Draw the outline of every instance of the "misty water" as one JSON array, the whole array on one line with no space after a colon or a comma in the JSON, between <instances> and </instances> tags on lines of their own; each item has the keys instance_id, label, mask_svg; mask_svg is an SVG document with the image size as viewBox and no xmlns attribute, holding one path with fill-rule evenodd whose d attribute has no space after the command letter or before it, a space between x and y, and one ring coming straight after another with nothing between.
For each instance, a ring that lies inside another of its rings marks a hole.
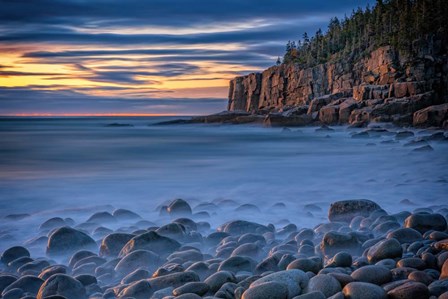
<instances>
[{"instance_id":1,"label":"misty water","mask_svg":"<svg viewBox=\"0 0 448 299\"><path fill-rule=\"evenodd\" d=\"M390 213L448 203L448 142L429 141L435 151L425 152L413 152L414 146L403 146L413 138L395 141L395 133L383 134L369 138L352 138L351 134L364 130L333 126L334 131L316 131L316 127L282 129L248 125L183 125L155 126L150 124L170 118L61 118L57 119L9 118L0 120L0 251L13 244L20 244L39 233L38 227L43 221L56 216L72 218L76 223L82 223L95 211L112 211L116 208L128 208L157 224L160 206L175 198L182 198L188 201L196 212L207 210L211 217L202 216L195 219L210 222L213 228L227 220L236 219L253 220L264 224L273 223L277 228L291 222L301 227L310 227L326 220L329 204L338 200L364 198L374 200ZM5 215L26 213L31 215L21 220L9 220ZM195 208L200 203L215 203L221 209ZM434 131L414 130L416 137L431 135ZM284 203L286 208L272 208L278 202ZM113 123L129 124L133 126L106 126ZM399 203L406 198L414 205ZM238 207L243 204L253 204L259 209L249 206ZM400 130L393 127L388 130L393 132ZM123 224L119 223L112 230Z\"/></svg>"}]
</instances>

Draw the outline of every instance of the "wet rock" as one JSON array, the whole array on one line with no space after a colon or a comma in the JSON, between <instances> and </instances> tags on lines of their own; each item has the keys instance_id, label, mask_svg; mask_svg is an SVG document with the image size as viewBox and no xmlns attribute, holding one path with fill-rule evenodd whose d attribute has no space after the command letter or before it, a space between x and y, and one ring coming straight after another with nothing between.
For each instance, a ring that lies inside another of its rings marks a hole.
<instances>
[{"instance_id":1,"label":"wet rock","mask_svg":"<svg viewBox=\"0 0 448 299\"><path fill-rule=\"evenodd\" d=\"M345 252L339 252L335 254L332 259L328 261L327 267L350 267L352 263L352 257L349 253Z\"/></svg>"},{"instance_id":2,"label":"wet rock","mask_svg":"<svg viewBox=\"0 0 448 299\"><path fill-rule=\"evenodd\" d=\"M50 230L52 229L66 226L68 224L62 218L58 217L54 217L50 219L49 219L40 225L39 230Z\"/></svg>"},{"instance_id":3,"label":"wet rock","mask_svg":"<svg viewBox=\"0 0 448 299\"><path fill-rule=\"evenodd\" d=\"M169 274L159 277L149 279L149 282L152 287L154 291L163 289L169 287L176 288L181 286L189 282L196 282L200 280L198 275L191 271L187 271L183 272Z\"/></svg>"},{"instance_id":4,"label":"wet rock","mask_svg":"<svg viewBox=\"0 0 448 299\"><path fill-rule=\"evenodd\" d=\"M398 261L397 263L397 267L408 267L420 270L422 270L426 268L426 264L422 259L415 257L412 257L408 258L404 258Z\"/></svg>"},{"instance_id":5,"label":"wet rock","mask_svg":"<svg viewBox=\"0 0 448 299\"><path fill-rule=\"evenodd\" d=\"M190 206L185 200L181 199L175 199L169 204L167 208L167 212L172 216L189 216L192 214L192 210Z\"/></svg>"},{"instance_id":6,"label":"wet rock","mask_svg":"<svg viewBox=\"0 0 448 299\"><path fill-rule=\"evenodd\" d=\"M220 271L215 273L210 276L204 281L209 287L211 292L215 293L216 292L220 289L222 285L228 282L236 282L236 278L233 273L232 273L228 271Z\"/></svg>"},{"instance_id":7,"label":"wet rock","mask_svg":"<svg viewBox=\"0 0 448 299\"><path fill-rule=\"evenodd\" d=\"M4 290L4 289L17 280L17 277L16 277L12 275L2 274L4 275L0 275L0 295Z\"/></svg>"},{"instance_id":8,"label":"wet rock","mask_svg":"<svg viewBox=\"0 0 448 299\"><path fill-rule=\"evenodd\" d=\"M388 239L393 238L397 240L402 244L403 243L412 243L416 241L419 241L423 239L421 233L414 229L410 228L400 228L388 233L387 237Z\"/></svg>"},{"instance_id":9,"label":"wet rock","mask_svg":"<svg viewBox=\"0 0 448 299\"><path fill-rule=\"evenodd\" d=\"M153 290L151 286L150 282L144 279L141 280L133 283L122 290L119 294L120 298L126 298L143 299L147 299L151 297L153 293Z\"/></svg>"},{"instance_id":10,"label":"wet rock","mask_svg":"<svg viewBox=\"0 0 448 299\"><path fill-rule=\"evenodd\" d=\"M448 277L448 258L443 264L442 268L441 269L440 279L447 279Z\"/></svg>"},{"instance_id":11,"label":"wet rock","mask_svg":"<svg viewBox=\"0 0 448 299\"><path fill-rule=\"evenodd\" d=\"M314 261L310 259L304 258L300 258L293 261L287 266L287 270L297 269L302 271L305 272L312 272L316 274L318 273L321 268L321 264Z\"/></svg>"},{"instance_id":12,"label":"wet rock","mask_svg":"<svg viewBox=\"0 0 448 299\"><path fill-rule=\"evenodd\" d=\"M301 294L303 290L307 287L309 280L308 276L302 270L292 269L294 270L289 270L276 272L265 276L257 280L251 284L251 288L264 283L269 282L273 282L280 283L286 285L288 292L288 299Z\"/></svg>"},{"instance_id":13,"label":"wet rock","mask_svg":"<svg viewBox=\"0 0 448 299\"><path fill-rule=\"evenodd\" d=\"M127 220L137 220L141 219L141 216L129 210L125 209L116 209L112 214L116 219L124 221Z\"/></svg>"},{"instance_id":14,"label":"wet rock","mask_svg":"<svg viewBox=\"0 0 448 299\"><path fill-rule=\"evenodd\" d=\"M240 235L248 233L262 234L271 231L265 226L257 223L241 220L234 220L236 221L231 221L224 224L219 227L218 226L218 231L224 232L228 233L232 235Z\"/></svg>"},{"instance_id":15,"label":"wet rock","mask_svg":"<svg viewBox=\"0 0 448 299\"><path fill-rule=\"evenodd\" d=\"M418 282L420 282L426 285L427 285L431 284L434 280L432 277L425 272L423 271L415 271L410 274L409 273L408 279L411 280Z\"/></svg>"},{"instance_id":16,"label":"wet rock","mask_svg":"<svg viewBox=\"0 0 448 299\"><path fill-rule=\"evenodd\" d=\"M218 271L229 271L235 273L239 272L240 271L245 271L252 272L256 262L247 257L243 256L232 256L225 260L221 263L218 269Z\"/></svg>"},{"instance_id":17,"label":"wet rock","mask_svg":"<svg viewBox=\"0 0 448 299\"><path fill-rule=\"evenodd\" d=\"M428 214L419 213L410 215L405 221L404 226L408 228L412 228L420 232L420 233L424 233L430 230L443 231L447 229L447 224L446 220L442 215L438 214Z\"/></svg>"},{"instance_id":18,"label":"wet rock","mask_svg":"<svg viewBox=\"0 0 448 299\"><path fill-rule=\"evenodd\" d=\"M173 290L173 295L175 296L179 296L183 294L189 293L193 293L198 295L201 296L205 295L209 290L210 289L208 285L209 284L207 284L203 282L190 282Z\"/></svg>"},{"instance_id":19,"label":"wet rock","mask_svg":"<svg viewBox=\"0 0 448 299\"><path fill-rule=\"evenodd\" d=\"M387 293L388 297L392 299L428 299L430 295L429 292L428 287L422 283L410 281L403 284L391 290Z\"/></svg>"},{"instance_id":20,"label":"wet rock","mask_svg":"<svg viewBox=\"0 0 448 299\"><path fill-rule=\"evenodd\" d=\"M125 276L121 281L122 284L128 284L144 279L148 278L152 275L151 274L149 271L142 269L138 269L134 271Z\"/></svg>"},{"instance_id":21,"label":"wet rock","mask_svg":"<svg viewBox=\"0 0 448 299\"><path fill-rule=\"evenodd\" d=\"M39 289L44 282L43 280L37 277L28 275L26 275L19 278L8 286L3 290L2 295L13 289L20 289L24 292L27 292L34 295L38 293Z\"/></svg>"},{"instance_id":22,"label":"wet rock","mask_svg":"<svg viewBox=\"0 0 448 299\"><path fill-rule=\"evenodd\" d=\"M308 284L307 291L318 291L322 292L325 296L326 298L331 296L341 291L342 289L340 284L337 279L330 275L324 274L320 274L315 276L310 279Z\"/></svg>"},{"instance_id":23,"label":"wet rock","mask_svg":"<svg viewBox=\"0 0 448 299\"><path fill-rule=\"evenodd\" d=\"M346 285L343 290L343 293L346 298L355 299L386 299L387 297L386 292L380 287L374 284L363 282L353 282Z\"/></svg>"},{"instance_id":24,"label":"wet rock","mask_svg":"<svg viewBox=\"0 0 448 299\"><path fill-rule=\"evenodd\" d=\"M300 295L293 298L294 299L323 299L327 298L322 292L318 291L314 291L304 294ZM340 293L342 295L342 299L345 297ZM333 296L332 296L328 298L333 298Z\"/></svg>"},{"instance_id":25,"label":"wet rock","mask_svg":"<svg viewBox=\"0 0 448 299\"><path fill-rule=\"evenodd\" d=\"M444 279L440 280L437 280L431 283L428 287L429 291L430 291L430 295L435 296L437 297L446 292L448 292L448 279Z\"/></svg>"},{"instance_id":26,"label":"wet rock","mask_svg":"<svg viewBox=\"0 0 448 299\"><path fill-rule=\"evenodd\" d=\"M349 223L355 216L359 216L368 217L373 211L381 209L379 205L372 201L363 199L361 200L348 200L335 202L331 204L328 215L329 220L333 222L345 222Z\"/></svg>"},{"instance_id":27,"label":"wet rock","mask_svg":"<svg viewBox=\"0 0 448 299\"><path fill-rule=\"evenodd\" d=\"M53 232L49 237L46 251L49 256L53 256L70 255L81 249L90 249L96 251L97 245L95 241L89 236L85 233L75 229L68 227L61 227Z\"/></svg>"},{"instance_id":28,"label":"wet rock","mask_svg":"<svg viewBox=\"0 0 448 299\"><path fill-rule=\"evenodd\" d=\"M75 276L75 279L82 283L84 286L88 286L92 284L96 284L97 282L97 280L95 276L91 275L82 274L82 275Z\"/></svg>"},{"instance_id":29,"label":"wet rock","mask_svg":"<svg viewBox=\"0 0 448 299\"><path fill-rule=\"evenodd\" d=\"M356 270L351 274L352 278L356 281L372 283L377 285L381 285L390 282L392 279L392 275L389 269L385 267L374 265L367 265Z\"/></svg>"},{"instance_id":30,"label":"wet rock","mask_svg":"<svg viewBox=\"0 0 448 299\"><path fill-rule=\"evenodd\" d=\"M7 249L3 252L0 258L0 261L6 265L11 262L19 258L24 257L30 257L30 255L29 251L25 248L21 246L15 246Z\"/></svg>"},{"instance_id":31,"label":"wet rock","mask_svg":"<svg viewBox=\"0 0 448 299\"><path fill-rule=\"evenodd\" d=\"M288 295L288 289L285 284L273 281L269 281L252 286L243 293L242 299L284 299L291 298Z\"/></svg>"},{"instance_id":32,"label":"wet rock","mask_svg":"<svg viewBox=\"0 0 448 299\"><path fill-rule=\"evenodd\" d=\"M112 233L103 238L103 239L100 246L100 253L99 251L100 256L117 257L121 250L134 236L133 234L121 233Z\"/></svg>"},{"instance_id":33,"label":"wet rock","mask_svg":"<svg viewBox=\"0 0 448 299\"><path fill-rule=\"evenodd\" d=\"M136 236L129 240L119 253L119 256L123 256L133 251L141 249L144 250L148 250L158 254L162 256L162 257L166 257L180 247L180 243L170 238L162 236L157 233L153 231Z\"/></svg>"},{"instance_id":34,"label":"wet rock","mask_svg":"<svg viewBox=\"0 0 448 299\"><path fill-rule=\"evenodd\" d=\"M108 223L113 223L117 222L117 221L113 215L108 212L98 212L94 214L85 222L92 223L97 223L101 224Z\"/></svg>"},{"instance_id":35,"label":"wet rock","mask_svg":"<svg viewBox=\"0 0 448 299\"><path fill-rule=\"evenodd\" d=\"M361 245L355 235L351 234L346 234L332 231L325 234L320 244L320 248L323 253L328 256L332 256L342 251L345 251L355 255L359 254L361 249Z\"/></svg>"},{"instance_id":36,"label":"wet rock","mask_svg":"<svg viewBox=\"0 0 448 299\"><path fill-rule=\"evenodd\" d=\"M152 273L161 265L161 261L159 256L153 252L146 250L137 250L133 251L121 259L119 263L116 266L114 270L122 276L125 276L134 271L138 269L143 269L147 270Z\"/></svg>"},{"instance_id":37,"label":"wet rock","mask_svg":"<svg viewBox=\"0 0 448 299\"><path fill-rule=\"evenodd\" d=\"M427 152L434 151L433 147L429 145L423 145L425 146L418 147L412 150L412 152Z\"/></svg>"},{"instance_id":38,"label":"wet rock","mask_svg":"<svg viewBox=\"0 0 448 299\"><path fill-rule=\"evenodd\" d=\"M367 258L370 263L375 263L381 260L392 258L390 259L401 257L402 255L402 248L399 242L395 239L391 238L392 239L388 239L380 241L371 247L369 249L367 253Z\"/></svg>"},{"instance_id":39,"label":"wet rock","mask_svg":"<svg viewBox=\"0 0 448 299\"><path fill-rule=\"evenodd\" d=\"M93 256L96 256L96 254L90 251L86 250L80 250L73 254L70 259L69 262L68 266L71 268L73 268L77 263L85 258Z\"/></svg>"},{"instance_id":40,"label":"wet rock","mask_svg":"<svg viewBox=\"0 0 448 299\"><path fill-rule=\"evenodd\" d=\"M413 114L413 126L425 126L427 127L432 126L436 126L441 127L448 118L448 103L444 104L431 106L417 111Z\"/></svg>"}]
</instances>

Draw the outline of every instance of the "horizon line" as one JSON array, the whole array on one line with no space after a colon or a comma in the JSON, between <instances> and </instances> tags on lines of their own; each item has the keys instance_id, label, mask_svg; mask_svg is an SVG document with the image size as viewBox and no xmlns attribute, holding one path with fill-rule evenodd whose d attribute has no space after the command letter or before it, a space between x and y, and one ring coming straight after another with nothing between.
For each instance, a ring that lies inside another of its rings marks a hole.
<instances>
[{"instance_id":1,"label":"horizon line","mask_svg":"<svg viewBox=\"0 0 448 299\"><path fill-rule=\"evenodd\" d=\"M168 116L194 116L189 114L182 114L182 115L174 113L18 113L14 114L1 114L0 117L147 117Z\"/></svg>"}]
</instances>

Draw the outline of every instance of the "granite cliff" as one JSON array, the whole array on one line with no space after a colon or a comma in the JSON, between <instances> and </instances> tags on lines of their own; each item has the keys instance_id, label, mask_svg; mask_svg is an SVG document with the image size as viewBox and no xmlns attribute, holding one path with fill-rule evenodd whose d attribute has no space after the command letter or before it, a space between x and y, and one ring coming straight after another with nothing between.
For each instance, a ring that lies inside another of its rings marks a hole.
<instances>
[{"instance_id":1,"label":"granite cliff","mask_svg":"<svg viewBox=\"0 0 448 299\"><path fill-rule=\"evenodd\" d=\"M334 124L350 124L354 126L362 126L370 122L393 122L400 125L431 126L448 127L448 69L447 46L444 42L432 38L413 42L413 55L404 55L390 46L379 47L364 58L355 61L349 57L307 68L302 68L294 62L271 67L260 73L254 73L244 76L237 77L230 81L228 111L237 113L233 122L246 122L263 120L266 125L305 125L313 123Z\"/></svg>"}]
</instances>

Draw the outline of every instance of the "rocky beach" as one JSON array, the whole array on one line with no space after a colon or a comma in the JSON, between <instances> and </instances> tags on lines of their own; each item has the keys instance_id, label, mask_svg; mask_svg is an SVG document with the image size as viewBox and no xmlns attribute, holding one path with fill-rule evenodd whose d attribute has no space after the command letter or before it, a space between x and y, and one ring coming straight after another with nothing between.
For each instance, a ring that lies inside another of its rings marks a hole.
<instances>
[{"instance_id":1,"label":"rocky beach","mask_svg":"<svg viewBox=\"0 0 448 299\"><path fill-rule=\"evenodd\" d=\"M204 202L192 208L186 200L176 199L156 208L160 216L146 220L135 211L125 209L105 210L94 213L84 222L77 223L71 218L51 217L38 226L35 237L24 243L5 249L1 255L0 292L3 299L22 298L52 299L123 298L145 299L154 298L241 298L245 299L336 298L376 299L383 298L448 298L448 241L447 224L448 206L444 204L413 209L410 200L399 203L406 210L396 213L389 213L371 200L346 200L333 202L327 211L314 204L305 205L303 213L312 218L326 213L328 219L313 227L299 227L292 223L282 225L264 224L246 220L244 214L261 213L258 207L248 204L239 205L231 200ZM207 219L221 213L234 213L237 219L212 227ZM288 208L280 200L268 209L282 213ZM6 218L12 222L21 222L27 215L10 215ZM31 254L37 246L45 252L45 257Z\"/></svg>"},{"instance_id":2,"label":"rocky beach","mask_svg":"<svg viewBox=\"0 0 448 299\"><path fill-rule=\"evenodd\" d=\"M182 189L189 199L137 200L129 187L115 199L121 189L113 190L106 199L95 199L97 205L75 198L58 202L58 211L45 206L34 206L34 213L24 207L14 207L11 202L1 221L0 298L74 299L115 298L143 299L156 298L280 298L446 298L448 294L448 237L447 224L448 206L444 201L447 189L446 164L447 137L444 131L431 129L421 130L396 128L388 124L372 125L364 129L343 127L309 127L298 129L264 128L247 125L238 126L239 132L234 131L235 126L180 125L176 126L144 126L141 120L128 120L125 126L109 126L106 122L93 131L91 122L80 135L101 141L103 154L112 155L108 135L136 148L137 135L144 141L150 131L155 136L168 138L168 132L178 132L172 138L198 131L187 140L209 140L214 135L219 148L226 147L224 140L233 146L240 140L257 137L248 143L241 143L234 150L238 155L247 154L238 161L228 150L210 159L220 161L216 165L240 163L254 155L264 157L259 162L260 183L248 194L249 186L236 184L249 176L256 182L252 161L247 168L230 169L237 181L221 182L215 186L210 179L213 173L225 174L221 168L210 168L198 179L204 183L202 196L195 190ZM270 180L272 189L262 189L265 178L263 171L277 169L283 163L297 165L303 169L302 183L293 184L291 179ZM74 181L50 187L56 198L71 198L67 188L76 182L88 187L90 191L80 197L93 198L87 182L100 175L98 167L86 182ZM322 184L309 186L316 178L305 181L308 171L320 171ZM232 185L239 186L235 193L229 193L224 197L212 197L220 187L230 190ZM265 152L255 153L249 146L266 139ZM60 172L53 175L64 183L64 172L75 167L64 165ZM107 178L114 185L119 184L112 179L117 168L106 168ZM281 163L264 164L270 155L278 155ZM88 156L78 162L86 172L91 161ZM81 120L69 125L65 131L71 131L87 121ZM293 152L302 147L306 154L292 155L284 151L290 147ZM371 164L362 164L367 151L374 158ZM63 132L55 143L61 146L68 137ZM45 188L33 186L31 191L44 195ZM43 134L55 126L53 121L46 127L40 124ZM278 137L278 150L266 147ZM40 174L29 168L31 181ZM146 145L151 158L158 152ZM131 183L120 170L120 181ZM315 161L329 165L320 170ZM173 162L158 158L167 167ZM361 194L368 195L369 199L355 199ZM337 173L324 174L331 169L340 169ZM37 162L44 157L28 156ZM339 156L341 148L350 155ZM170 160L175 154L164 152ZM132 165L132 160L117 162ZM162 189L160 194L169 194L168 190ZM59 129L67 122L61 119ZM181 169L176 161L174 171ZM371 171L381 173L382 178Z\"/></svg>"}]
</instances>

